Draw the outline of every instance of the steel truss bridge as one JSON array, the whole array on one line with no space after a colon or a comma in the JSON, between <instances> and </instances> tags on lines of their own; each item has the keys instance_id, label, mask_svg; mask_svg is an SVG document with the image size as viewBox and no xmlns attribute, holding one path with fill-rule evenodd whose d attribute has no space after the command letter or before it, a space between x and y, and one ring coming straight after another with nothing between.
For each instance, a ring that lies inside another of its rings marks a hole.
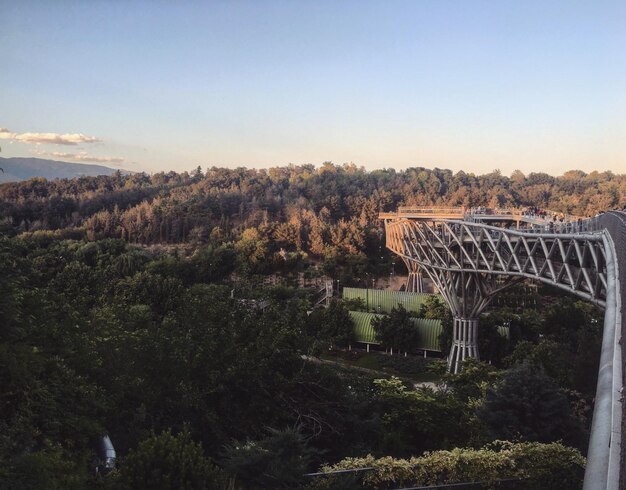
<instances>
[{"instance_id":1,"label":"steel truss bridge","mask_svg":"<svg viewBox=\"0 0 626 490\"><path fill-rule=\"evenodd\" d=\"M406 290L422 292L422 276L428 276L448 304L454 317L453 344L448 359L449 370L457 373L464 358L478 357L479 316L499 292L526 279L538 281L560 288L597 305L605 310L603 337L595 403L584 486L586 490L624 488L626 473L621 449L623 365L621 342L622 323L626 321L626 311L621 308L626 299L626 212L611 211L590 219L547 213L536 214L518 209L415 208L401 207L394 213L381 213L379 217L385 224L387 248L401 257L409 272Z\"/></svg>"}]
</instances>

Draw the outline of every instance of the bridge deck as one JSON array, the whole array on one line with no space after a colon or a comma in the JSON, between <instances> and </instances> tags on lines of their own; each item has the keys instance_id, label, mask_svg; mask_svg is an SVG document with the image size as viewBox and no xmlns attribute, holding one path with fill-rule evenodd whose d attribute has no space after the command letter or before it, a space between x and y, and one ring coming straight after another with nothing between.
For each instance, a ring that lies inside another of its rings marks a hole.
<instances>
[{"instance_id":1,"label":"bridge deck","mask_svg":"<svg viewBox=\"0 0 626 490\"><path fill-rule=\"evenodd\" d=\"M397 212L379 212L379 220L393 220L406 219L422 221L455 220L480 223L509 223L514 224L516 229L535 232L578 233L598 230L597 224L594 219L544 210L540 214L530 212L526 209L520 208L489 208L479 207L475 208L453 207L399 207Z\"/></svg>"}]
</instances>

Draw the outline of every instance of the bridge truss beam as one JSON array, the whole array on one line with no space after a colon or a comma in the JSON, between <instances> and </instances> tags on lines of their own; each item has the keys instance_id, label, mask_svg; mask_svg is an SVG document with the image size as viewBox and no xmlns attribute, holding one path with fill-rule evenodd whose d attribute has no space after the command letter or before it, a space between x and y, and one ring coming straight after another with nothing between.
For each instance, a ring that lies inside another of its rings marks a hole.
<instances>
[{"instance_id":1,"label":"bridge truss beam","mask_svg":"<svg viewBox=\"0 0 626 490\"><path fill-rule=\"evenodd\" d=\"M433 273L443 278L448 273L480 274L486 276L516 277L533 279L561 288L604 307L607 286L606 263L606 252L602 233L542 234L496 227L480 223L470 223L452 220L414 220L401 218L396 220L386 220L387 247L408 262L414 262L435 281L438 288L442 285L432 277ZM486 292L479 281L478 292ZM448 279L460 281L454 274ZM485 301L490 300L486 294Z\"/></svg>"},{"instance_id":2,"label":"bridge truss beam","mask_svg":"<svg viewBox=\"0 0 626 490\"><path fill-rule=\"evenodd\" d=\"M423 279L421 271L418 263L414 261L406 260L403 256L402 259L406 266L408 273L407 279L405 287L406 291L409 292L423 293L424 291Z\"/></svg>"}]
</instances>

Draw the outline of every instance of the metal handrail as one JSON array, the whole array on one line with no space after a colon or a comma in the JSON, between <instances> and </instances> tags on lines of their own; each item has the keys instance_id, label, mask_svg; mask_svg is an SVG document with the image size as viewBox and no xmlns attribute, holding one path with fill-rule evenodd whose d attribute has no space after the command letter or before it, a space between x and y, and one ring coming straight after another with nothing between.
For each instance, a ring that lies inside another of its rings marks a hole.
<instances>
[{"instance_id":1,"label":"metal handrail","mask_svg":"<svg viewBox=\"0 0 626 490\"><path fill-rule=\"evenodd\" d=\"M508 208L467 207L407 206L400 206L395 213L380 213L382 218L403 217L403 215L428 215L432 216L457 215L467 221L474 221L478 218L487 218L509 217L524 224L519 226L520 230L536 233L576 233L594 231L598 231L602 229L598 222L599 215L593 218L589 218L576 215L568 215L549 210L544 210L539 214L530 213L527 208L512 207ZM555 221L547 217L559 216L560 220Z\"/></svg>"},{"instance_id":2,"label":"metal handrail","mask_svg":"<svg viewBox=\"0 0 626 490\"><path fill-rule=\"evenodd\" d=\"M464 214L467 208L461 207L431 207L433 206L425 207L409 207L405 206L398 208L398 214L431 214L435 215L442 214Z\"/></svg>"}]
</instances>

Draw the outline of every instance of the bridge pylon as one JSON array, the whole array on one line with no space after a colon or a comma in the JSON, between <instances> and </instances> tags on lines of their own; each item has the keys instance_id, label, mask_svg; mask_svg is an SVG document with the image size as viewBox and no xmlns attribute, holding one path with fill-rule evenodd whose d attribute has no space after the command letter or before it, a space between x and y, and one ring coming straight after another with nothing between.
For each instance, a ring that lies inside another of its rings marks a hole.
<instances>
[{"instance_id":1,"label":"bridge pylon","mask_svg":"<svg viewBox=\"0 0 626 490\"><path fill-rule=\"evenodd\" d=\"M453 327L453 342L448 360L448 367L450 372L457 373L460 365L464 359L472 357L479 359L478 338L478 319L467 319L455 317Z\"/></svg>"},{"instance_id":2,"label":"bridge pylon","mask_svg":"<svg viewBox=\"0 0 626 490\"><path fill-rule=\"evenodd\" d=\"M424 293L423 277L418 263L408 260L403 257L403 260L406 266L408 273L408 275L405 288L407 292Z\"/></svg>"},{"instance_id":3,"label":"bridge pylon","mask_svg":"<svg viewBox=\"0 0 626 490\"><path fill-rule=\"evenodd\" d=\"M506 288L520 281L520 278L504 278L477 272L457 271L434 268L422 265L422 269L430 276L444 299L449 306L453 317L453 338L448 360L449 372L458 373L462 362L467 358L479 358L478 336L479 316L497 294Z\"/></svg>"}]
</instances>

